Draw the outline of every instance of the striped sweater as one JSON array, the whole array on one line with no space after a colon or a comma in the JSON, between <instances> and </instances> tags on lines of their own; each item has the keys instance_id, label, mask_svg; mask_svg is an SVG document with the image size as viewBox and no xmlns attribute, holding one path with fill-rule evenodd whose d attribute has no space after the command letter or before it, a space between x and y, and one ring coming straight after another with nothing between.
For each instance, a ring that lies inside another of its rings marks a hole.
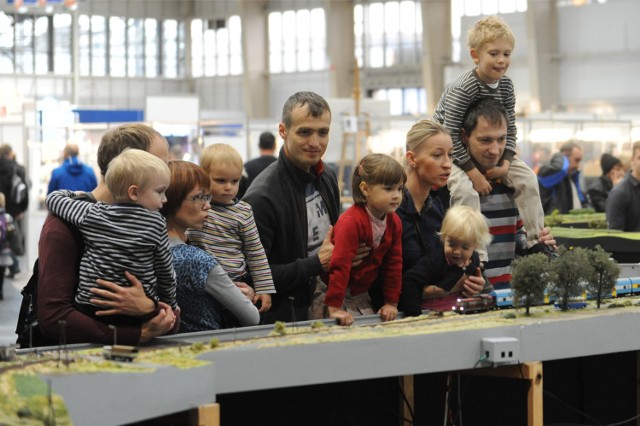
<instances>
[{"instance_id":1,"label":"striped sweater","mask_svg":"<svg viewBox=\"0 0 640 426\"><path fill-rule=\"evenodd\" d=\"M453 142L455 164L467 172L475 167L461 139L461 129L464 116L470 105L479 98L493 98L501 101L507 112L508 116L507 141L503 158L511 161L516 152L516 139L515 96L513 83L509 77L504 76L499 80L497 89L491 88L477 77L475 69L462 73L458 78L446 84L442 95L437 105L433 118L445 126L450 132Z\"/></svg>"},{"instance_id":2,"label":"striped sweater","mask_svg":"<svg viewBox=\"0 0 640 426\"><path fill-rule=\"evenodd\" d=\"M493 191L488 195L480 197L481 211L488 221L491 234L493 238L487 250L489 260L485 266L485 275L496 290L509 288L512 275L512 262L515 257L517 249L526 249L526 234L515 203L513 197L513 190L503 184L492 182Z\"/></svg>"},{"instance_id":3,"label":"striped sweater","mask_svg":"<svg viewBox=\"0 0 640 426\"><path fill-rule=\"evenodd\" d=\"M226 205L212 204L202 230L191 229L187 231L189 244L199 247L212 254L233 281L241 281L249 272L256 294L274 293L276 292L267 258L258 233L251 206L242 200L232 205Z\"/></svg>"},{"instance_id":4,"label":"striped sweater","mask_svg":"<svg viewBox=\"0 0 640 426\"><path fill-rule=\"evenodd\" d=\"M171 253L169 251L166 221L162 215L135 204L116 204L110 205L102 202L92 203L73 198L73 191L61 190L53 192L46 197L46 205L50 212L77 227L83 235L85 248L80 262L78 292L75 299L77 303L87 305L90 298L98 298L88 290L97 286L96 282L98 278L124 286L130 285L124 274L125 270L134 275L142 284L146 295L154 300L159 299L176 309L176 282Z\"/></svg>"}]
</instances>

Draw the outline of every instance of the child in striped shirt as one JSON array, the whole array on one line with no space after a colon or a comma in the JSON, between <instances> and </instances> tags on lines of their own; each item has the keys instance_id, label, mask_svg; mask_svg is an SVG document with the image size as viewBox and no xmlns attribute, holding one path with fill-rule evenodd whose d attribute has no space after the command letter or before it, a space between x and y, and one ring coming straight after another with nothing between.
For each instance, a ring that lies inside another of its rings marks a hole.
<instances>
[{"instance_id":1,"label":"child in striped shirt","mask_svg":"<svg viewBox=\"0 0 640 426\"><path fill-rule=\"evenodd\" d=\"M176 309L176 280L169 248L166 222L159 210L167 200L165 192L169 185L170 173L168 166L161 160L148 152L136 149L127 149L110 162L105 177L105 182L113 197L112 205L101 202L92 203L74 198L75 192L64 190L55 191L48 195L45 202L50 212L76 226L83 234L84 250L80 265L79 284L75 302L79 310L91 315L104 308L99 303L93 304L90 300L100 298L89 290L97 287L96 280L101 279L125 286L131 285L125 275L128 272L139 279L147 296L155 301L159 300ZM109 316L107 322L112 323L124 323L146 319L117 316Z\"/></svg>"},{"instance_id":2,"label":"child in striped shirt","mask_svg":"<svg viewBox=\"0 0 640 426\"><path fill-rule=\"evenodd\" d=\"M255 290L254 304L260 301L260 312L267 312L271 306L271 294L276 292L267 258L259 236L251 206L236 198L243 169L243 160L234 148L226 144L212 144L201 152L200 165L211 177L211 206L204 227L200 230L191 229L187 231L188 243L201 248L215 256L221 266L233 281L251 284Z\"/></svg>"}]
</instances>

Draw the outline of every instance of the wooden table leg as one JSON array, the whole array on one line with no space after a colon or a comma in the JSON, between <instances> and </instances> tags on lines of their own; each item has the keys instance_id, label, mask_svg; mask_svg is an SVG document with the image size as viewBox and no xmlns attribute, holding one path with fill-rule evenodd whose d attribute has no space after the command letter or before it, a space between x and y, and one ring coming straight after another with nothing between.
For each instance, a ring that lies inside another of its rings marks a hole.
<instances>
[{"instance_id":1,"label":"wooden table leg","mask_svg":"<svg viewBox=\"0 0 640 426\"><path fill-rule=\"evenodd\" d=\"M402 416L399 421L400 426L411 426L413 417L411 413L415 413L414 408L415 407L414 400L414 375L408 375L406 376L400 376L399 381L400 387L403 394L399 395L400 412Z\"/></svg>"},{"instance_id":2,"label":"wooden table leg","mask_svg":"<svg viewBox=\"0 0 640 426\"><path fill-rule=\"evenodd\" d=\"M464 374L503 377L517 379L521 379L530 381L530 387L528 393L528 426L543 426L543 387L542 362L530 362L516 365L509 365L460 371Z\"/></svg>"},{"instance_id":3,"label":"wooden table leg","mask_svg":"<svg viewBox=\"0 0 640 426\"><path fill-rule=\"evenodd\" d=\"M197 426L220 426L220 407L218 403L212 403L198 407L198 417Z\"/></svg>"}]
</instances>

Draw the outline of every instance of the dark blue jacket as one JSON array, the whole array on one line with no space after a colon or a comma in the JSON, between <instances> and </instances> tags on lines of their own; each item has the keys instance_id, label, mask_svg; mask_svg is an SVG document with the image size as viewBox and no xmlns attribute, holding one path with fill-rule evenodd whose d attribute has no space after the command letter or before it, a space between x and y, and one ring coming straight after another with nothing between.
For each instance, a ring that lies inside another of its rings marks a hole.
<instances>
[{"instance_id":1,"label":"dark blue jacket","mask_svg":"<svg viewBox=\"0 0 640 426\"><path fill-rule=\"evenodd\" d=\"M53 170L48 187L48 194L56 190L64 189L74 191L78 191L91 192L97 187L97 182L95 174L92 168L80 162L77 157L70 157L64 160L61 166Z\"/></svg>"},{"instance_id":2,"label":"dark blue jacket","mask_svg":"<svg viewBox=\"0 0 640 426\"><path fill-rule=\"evenodd\" d=\"M578 171L569 176L568 172L569 164L568 158L563 153L555 153L549 164L543 166L538 173L538 177L541 199L543 208L546 215L551 214L553 210L557 209L562 214L568 213L573 207L573 199L571 185L572 180L575 185L581 204L581 208L587 207L587 200L580 187L580 172Z\"/></svg>"}]
</instances>

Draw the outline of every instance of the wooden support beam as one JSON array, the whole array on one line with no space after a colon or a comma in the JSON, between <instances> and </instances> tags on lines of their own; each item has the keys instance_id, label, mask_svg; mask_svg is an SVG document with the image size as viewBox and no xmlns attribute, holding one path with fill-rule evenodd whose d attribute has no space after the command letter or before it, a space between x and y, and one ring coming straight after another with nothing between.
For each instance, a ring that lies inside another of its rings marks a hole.
<instances>
[{"instance_id":1,"label":"wooden support beam","mask_svg":"<svg viewBox=\"0 0 640 426\"><path fill-rule=\"evenodd\" d=\"M412 413L415 413L414 392L414 375L399 376L399 382L402 393L399 397L400 410L401 416L399 424L402 426L410 426L413 424L412 419L413 418Z\"/></svg>"},{"instance_id":2,"label":"wooden support beam","mask_svg":"<svg viewBox=\"0 0 640 426\"><path fill-rule=\"evenodd\" d=\"M528 393L528 426L543 426L543 385L542 362L531 362L514 365L499 366L491 368L484 368L461 371L461 374L511 378L531 381Z\"/></svg>"},{"instance_id":3,"label":"wooden support beam","mask_svg":"<svg viewBox=\"0 0 640 426\"><path fill-rule=\"evenodd\" d=\"M197 426L220 426L220 407L218 403L211 403L198 407L197 411L198 415Z\"/></svg>"}]
</instances>

